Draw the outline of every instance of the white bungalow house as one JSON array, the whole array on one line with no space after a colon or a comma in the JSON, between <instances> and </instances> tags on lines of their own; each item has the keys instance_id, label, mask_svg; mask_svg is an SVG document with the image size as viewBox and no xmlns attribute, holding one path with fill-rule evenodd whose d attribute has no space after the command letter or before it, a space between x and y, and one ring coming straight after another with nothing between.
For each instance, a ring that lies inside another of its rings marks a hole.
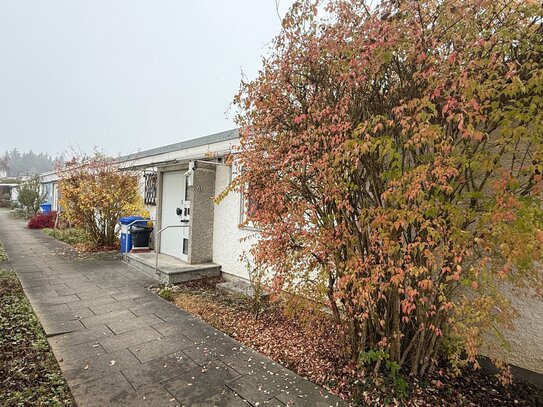
<instances>
[{"instance_id":1,"label":"white bungalow house","mask_svg":"<svg viewBox=\"0 0 543 407\"><path fill-rule=\"evenodd\" d=\"M155 264L155 254L130 254L129 259L135 266L155 272L162 281L176 282L208 275L217 275L222 271L222 277L248 279L247 268L241 258L249 249L257 234L254 229L240 227L244 214L242 196L232 192L217 206L213 199L225 189L236 174L234 167L225 163L227 156L235 152L234 148L239 142L238 129L232 130L127 155L119 158L119 165L121 169L142 171L144 199L155 225L155 240L154 249L160 254L158 271Z\"/></svg>"},{"instance_id":2,"label":"white bungalow house","mask_svg":"<svg viewBox=\"0 0 543 407\"><path fill-rule=\"evenodd\" d=\"M222 275L226 280L248 280L248 271L242 259L258 237L258 232L253 229L242 227L244 212L243 195L231 192L218 206L213 199L223 191L237 174L236 167L226 163L227 156L235 153L235 148L239 143L239 132L235 129L119 157L117 162L121 169L140 172L142 193L144 200L154 222L155 232L163 231L154 236L154 252L144 253L130 253L127 258L130 264L153 275L163 282L174 283L206 276ZM488 356L500 357L513 365L513 374L543 387L543 327L543 303L524 289L508 287L506 292L514 307L519 310L520 316L514 320L515 330L504 332L504 337L512 344L509 351L499 355L489 350L484 353ZM42 183L51 182L55 192L55 174L42 174ZM53 191L51 204L55 204L55 195Z\"/></svg>"},{"instance_id":3,"label":"white bungalow house","mask_svg":"<svg viewBox=\"0 0 543 407\"><path fill-rule=\"evenodd\" d=\"M225 164L226 156L235 153L234 147L239 143L238 130L231 130L121 157L120 167L128 169L144 171L147 183L144 192L149 210L155 220L158 231L168 226L187 224L187 228L170 228L163 231L156 248L160 255L159 276L164 280L173 282L185 280L175 270L185 270L194 276L209 275L209 267L217 266L212 272L222 271L222 276L228 280L248 278L248 272L242 258L257 238L257 231L242 227L244 212L243 196L238 193L231 193L217 206L212 199L225 189L236 173L236 167ZM505 292L521 315L514 322L515 330L504 332L504 337L511 343L511 350L499 356L513 365L513 374L543 387L543 329L543 303L526 290L509 287ZM154 254L133 254L129 257L134 264L154 271ZM484 353L489 356L498 356L488 350Z\"/></svg>"},{"instance_id":4,"label":"white bungalow house","mask_svg":"<svg viewBox=\"0 0 543 407\"><path fill-rule=\"evenodd\" d=\"M256 236L255 229L240 227L244 214L241 194L231 193L218 206L214 202L215 196L225 189L236 174L232 166L225 163L226 156L235 153L234 148L239 142L238 129L218 133L119 157L115 160L119 168L141 174L141 192L147 209L154 224L153 247L155 251L148 253L130 253L126 259L133 265L152 274L160 280L171 283L202 277L222 274L224 278L248 279L247 268L241 258L249 249ZM54 171L40 174L41 190L46 196L46 202L52 204L52 210L59 210L58 174ZM160 257L156 268L156 252Z\"/></svg>"},{"instance_id":5,"label":"white bungalow house","mask_svg":"<svg viewBox=\"0 0 543 407\"><path fill-rule=\"evenodd\" d=\"M18 190L19 184L17 183L8 182L4 183L0 183L0 200L7 199L12 203L16 203L18 199Z\"/></svg>"},{"instance_id":6,"label":"white bungalow house","mask_svg":"<svg viewBox=\"0 0 543 407\"><path fill-rule=\"evenodd\" d=\"M58 175L55 171L51 171L44 173L40 174L40 193L45 196L44 201L46 203L51 204L51 210L58 211L60 207L59 204L58 176Z\"/></svg>"}]
</instances>

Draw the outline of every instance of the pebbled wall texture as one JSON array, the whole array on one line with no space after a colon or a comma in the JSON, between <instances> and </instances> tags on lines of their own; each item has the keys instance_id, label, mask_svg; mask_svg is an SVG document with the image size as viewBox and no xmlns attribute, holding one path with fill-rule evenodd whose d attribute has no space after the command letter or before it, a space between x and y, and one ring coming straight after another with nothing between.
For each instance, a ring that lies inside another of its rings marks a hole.
<instances>
[{"instance_id":1,"label":"pebbled wall texture","mask_svg":"<svg viewBox=\"0 0 543 407\"><path fill-rule=\"evenodd\" d=\"M249 279L245 263L241 261L240 257L244 252L247 253L252 245L257 239L257 231L241 228L239 226L241 218L241 195L238 193L230 193L222 202L214 207L213 262L222 266L222 272L244 279ZM224 166L217 166L215 182L215 194L218 195L228 186L231 178L231 168Z\"/></svg>"},{"instance_id":2,"label":"pebbled wall texture","mask_svg":"<svg viewBox=\"0 0 543 407\"><path fill-rule=\"evenodd\" d=\"M501 290L511 302L511 306L515 309L518 315L513 321L513 329L501 329L505 340L511 345L509 349L494 350L494 346L492 352L488 350L482 352L485 356L492 357L496 356L510 364L543 375L543 301L539 298L535 297L535 291L530 289L514 287L510 285L504 285Z\"/></svg>"}]
</instances>

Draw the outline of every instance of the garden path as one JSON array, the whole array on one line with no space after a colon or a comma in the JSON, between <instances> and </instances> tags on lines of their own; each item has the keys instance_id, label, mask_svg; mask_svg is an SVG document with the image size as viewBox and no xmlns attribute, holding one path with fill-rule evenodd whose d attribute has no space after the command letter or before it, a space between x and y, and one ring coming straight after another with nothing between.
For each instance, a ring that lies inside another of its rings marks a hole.
<instances>
[{"instance_id":1,"label":"garden path","mask_svg":"<svg viewBox=\"0 0 543 407\"><path fill-rule=\"evenodd\" d=\"M0 237L10 258L9 262L0 263L0 267L14 269L43 327L78 406L221 406L305 406L318 407L347 405L338 398L269 359L242 345L226 335L156 295L147 287L158 283L154 279L122 262L117 255L77 256L64 244L38 230L28 230L22 221L13 219L7 210L0 210Z\"/></svg>"}]
</instances>

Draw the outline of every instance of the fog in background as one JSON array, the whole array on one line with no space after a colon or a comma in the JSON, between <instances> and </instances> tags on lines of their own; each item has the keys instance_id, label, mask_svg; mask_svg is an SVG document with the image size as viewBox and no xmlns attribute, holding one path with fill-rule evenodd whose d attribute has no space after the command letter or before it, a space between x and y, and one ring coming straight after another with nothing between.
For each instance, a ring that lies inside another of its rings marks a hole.
<instances>
[{"instance_id":1,"label":"fog in background","mask_svg":"<svg viewBox=\"0 0 543 407\"><path fill-rule=\"evenodd\" d=\"M229 106L239 86L242 70L250 79L255 77L271 40L280 31L280 19L293 1L282 0L277 10L275 0L210 0L192 1L170 0L104 0L94 1L72 0L54 1L0 0L0 152L14 148L57 155L71 147L89 152L95 145L112 156L168 144L233 128L234 109Z\"/></svg>"}]
</instances>

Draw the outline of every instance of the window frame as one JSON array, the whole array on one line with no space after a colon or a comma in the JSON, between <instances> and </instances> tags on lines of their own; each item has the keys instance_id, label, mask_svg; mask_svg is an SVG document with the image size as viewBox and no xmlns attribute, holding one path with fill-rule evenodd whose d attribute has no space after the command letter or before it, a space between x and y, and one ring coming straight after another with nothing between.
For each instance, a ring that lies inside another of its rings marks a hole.
<instances>
[{"instance_id":1,"label":"window frame","mask_svg":"<svg viewBox=\"0 0 543 407\"><path fill-rule=\"evenodd\" d=\"M158 173L156 172L146 171L143 176L144 178L144 204L146 205L157 206L158 181ZM152 189L150 188L152 183Z\"/></svg>"}]
</instances>

